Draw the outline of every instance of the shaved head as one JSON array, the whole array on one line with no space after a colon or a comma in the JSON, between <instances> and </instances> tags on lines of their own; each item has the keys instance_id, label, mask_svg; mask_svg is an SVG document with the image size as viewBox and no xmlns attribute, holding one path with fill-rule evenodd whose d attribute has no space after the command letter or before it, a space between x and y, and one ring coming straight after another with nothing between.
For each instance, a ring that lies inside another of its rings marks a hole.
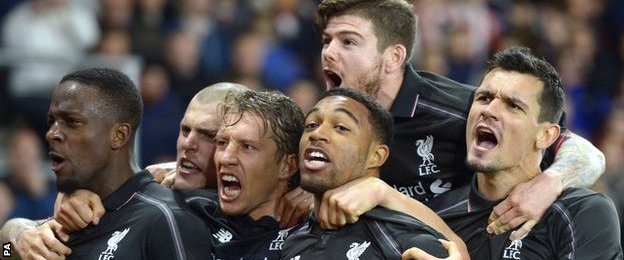
<instances>
[{"instance_id":1,"label":"shaved head","mask_svg":"<svg viewBox=\"0 0 624 260\"><path fill-rule=\"evenodd\" d=\"M227 94L232 91L243 91L250 90L249 88L243 85L235 83L225 82L220 82L206 87L197 93L193 98L191 102L198 102L204 104L215 102L223 102Z\"/></svg>"}]
</instances>

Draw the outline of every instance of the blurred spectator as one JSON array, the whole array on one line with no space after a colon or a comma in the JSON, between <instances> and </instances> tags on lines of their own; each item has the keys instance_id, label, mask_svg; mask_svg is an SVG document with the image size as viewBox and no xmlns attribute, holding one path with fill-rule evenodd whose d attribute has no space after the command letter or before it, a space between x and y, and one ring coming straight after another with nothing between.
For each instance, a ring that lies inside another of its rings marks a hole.
<instances>
[{"instance_id":1,"label":"blurred spectator","mask_svg":"<svg viewBox=\"0 0 624 260\"><path fill-rule=\"evenodd\" d=\"M130 26L132 21L132 17L134 10L133 1L123 0L101 0L101 11L100 16L101 28L104 30L113 30L115 29L128 30Z\"/></svg>"},{"instance_id":2,"label":"blurred spectator","mask_svg":"<svg viewBox=\"0 0 624 260\"><path fill-rule=\"evenodd\" d=\"M200 62L198 65L207 81L204 84L220 81L223 77L230 69L230 61L232 40L231 31L232 24L218 22L215 12L215 6L218 1L210 0L183 0L177 2L179 13L169 26L170 31L178 31L186 33L198 43Z\"/></svg>"},{"instance_id":3,"label":"blurred spectator","mask_svg":"<svg viewBox=\"0 0 624 260\"><path fill-rule=\"evenodd\" d=\"M36 133L31 129L24 127L19 127L12 134L9 144L9 164L7 177L0 182L0 186L4 186L0 191L10 191L7 197L2 196L7 204L2 204L0 212L8 212L8 218L21 217L33 219L41 219L49 217L53 215L53 210L56 194L55 182L51 180L52 174L44 170L48 166L44 163L43 156L43 147L41 142ZM0 219L3 221L7 219Z\"/></svg>"},{"instance_id":4,"label":"blurred spectator","mask_svg":"<svg viewBox=\"0 0 624 260\"><path fill-rule=\"evenodd\" d=\"M141 77L140 84L140 90L144 106L144 114L140 137L140 151L141 165L146 166L152 164L169 161L174 161L176 158L176 143L179 131L178 126L183 114L183 107L178 98L170 89L167 72L161 65L155 64L149 64L145 68Z\"/></svg>"},{"instance_id":5,"label":"blurred spectator","mask_svg":"<svg viewBox=\"0 0 624 260\"><path fill-rule=\"evenodd\" d=\"M211 83L207 78L200 66L200 47L196 37L189 33L184 31L179 31L171 33L166 43L166 47L163 54L166 62L166 69L170 72L171 86L172 90L181 98L182 103L188 104L194 95L205 86Z\"/></svg>"},{"instance_id":6,"label":"blurred spectator","mask_svg":"<svg viewBox=\"0 0 624 260\"><path fill-rule=\"evenodd\" d=\"M299 106L302 110L304 114L307 114L314 106L318 100L322 92L321 87L313 82L308 80L300 80L295 83L290 87L288 89L287 95L293 99Z\"/></svg>"},{"instance_id":7,"label":"blurred spectator","mask_svg":"<svg viewBox=\"0 0 624 260\"><path fill-rule=\"evenodd\" d=\"M61 76L73 69L91 47L95 46L99 37L99 31L94 14L71 4L66 0L30 0L20 4L10 11L4 22L2 36L4 57L11 67L8 85L10 94L14 100L15 111L25 117L43 136L45 117L51 93Z\"/></svg>"},{"instance_id":8,"label":"blurred spectator","mask_svg":"<svg viewBox=\"0 0 624 260\"><path fill-rule=\"evenodd\" d=\"M624 236L624 149L624 100L615 104L614 108L609 118L606 122L598 141L598 147L604 154L606 158L606 171L595 184L593 189L606 194L613 200L619 213L622 239Z\"/></svg>"},{"instance_id":9,"label":"blurred spectator","mask_svg":"<svg viewBox=\"0 0 624 260\"><path fill-rule=\"evenodd\" d=\"M165 0L137 0L137 7L133 16L133 20L131 25L130 34L132 38L132 51L146 60L152 61L160 59L161 50L164 46L165 36L165 25L167 21L166 7L167 1Z\"/></svg>"}]
</instances>

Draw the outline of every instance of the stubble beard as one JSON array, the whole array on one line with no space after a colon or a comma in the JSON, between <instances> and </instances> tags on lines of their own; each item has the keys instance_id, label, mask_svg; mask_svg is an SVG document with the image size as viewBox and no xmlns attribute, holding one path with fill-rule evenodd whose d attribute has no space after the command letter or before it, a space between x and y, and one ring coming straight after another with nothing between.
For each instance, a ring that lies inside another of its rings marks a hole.
<instances>
[{"instance_id":1,"label":"stubble beard","mask_svg":"<svg viewBox=\"0 0 624 260\"><path fill-rule=\"evenodd\" d=\"M500 168L499 164L495 162L493 163L486 164L473 161L466 159L466 164L471 171L487 174L497 173L500 169Z\"/></svg>"},{"instance_id":2,"label":"stubble beard","mask_svg":"<svg viewBox=\"0 0 624 260\"><path fill-rule=\"evenodd\" d=\"M360 86L359 89L363 90L365 93L374 98L376 97L380 89L382 81L381 73L382 67L381 57L376 63L374 67L367 73L357 82L357 86Z\"/></svg>"}]
</instances>

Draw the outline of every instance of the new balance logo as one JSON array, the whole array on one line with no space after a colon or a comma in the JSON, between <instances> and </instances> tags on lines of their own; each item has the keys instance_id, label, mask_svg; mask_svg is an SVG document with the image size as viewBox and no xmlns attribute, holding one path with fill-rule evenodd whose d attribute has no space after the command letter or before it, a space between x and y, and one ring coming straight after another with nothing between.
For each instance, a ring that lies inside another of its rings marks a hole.
<instances>
[{"instance_id":1,"label":"new balance logo","mask_svg":"<svg viewBox=\"0 0 624 260\"><path fill-rule=\"evenodd\" d=\"M225 243L231 241L231 240L233 237L233 235L227 230L223 228L222 228L215 234L213 234L213 238L214 237L221 243Z\"/></svg>"}]
</instances>

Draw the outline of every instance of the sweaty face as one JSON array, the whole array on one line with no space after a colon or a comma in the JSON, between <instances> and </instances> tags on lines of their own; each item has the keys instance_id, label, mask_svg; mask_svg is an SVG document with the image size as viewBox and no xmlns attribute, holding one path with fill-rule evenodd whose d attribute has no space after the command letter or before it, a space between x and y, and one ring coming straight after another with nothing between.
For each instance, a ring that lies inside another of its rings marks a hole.
<instances>
[{"instance_id":1,"label":"sweaty face","mask_svg":"<svg viewBox=\"0 0 624 260\"><path fill-rule=\"evenodd\" d=\"M217 111L218 102L202 103L196 100L192 100L189 105L180 124L180 130L176 145L177 151L177 173L175 181L175 188L183 190L205 188L209 188L216 189L216 167L214 163L214 155L216 147L214 139L218 130L220 123Z\"/></svg>"},{"instance_id":2,"label":"sweaty face","mask_svg":"<svg viewBox=\"0 0 624 260\"><path fill-rule=\"evenodd\" d=\"M495 69L486 75L482 83L476 91L474 100L469 114L466 131L467 155L467 162L470 167L478 172L487 173L510 169L521 165L526 155L534 150L538 134L542 125L538 121L540 110L538 99L543 89L543 83L533 76L516 72Z\"/></svg>"},{"instance_id":3,"label":"sweaty face","mask_svg":"<svg viewBox=\"0 0 624 260\"><path fill-rule=\"evenodd\" d=\"M52 171L56 174L58 190L64 192L70 192L77 188L92 189L102 182L99 180L107 177L97 173L107 166L108 161L111 151L111 143L109 139L112 129L111 119L107 117L108 112L104 110L105 105L101 103L100 93L94 88L70 81L66 81L57 87L53 94L47 117L49 129L45 135L50 147L49 157L51 161Z\"/></svg>"},{"instance_id":4,"label":"sweaty face","mask_svg":"<svg viewBox=\"0 0 624 260\"><path fill-rule=\"evenodd\" d=\"M275 206L275 202L281 194L277 187L280 180L278 176L284 160L276 158L277 150L277 145L270 137L269 129L264 129L262 118L245 112L241 118L238 114L227 115L216 137L217 148L215 154L215 161L217 168L217 175L219 198L221 210L228 215L249 215L255 219L265 215L269 215L273 213Z\"/></svg>"},{"instance_id":5,"label":"sweaty face","mask_svg":"<svg viewBox=\"0 0 624 260\"><path fill-rule=\"evenodd\" d=\"M372 96L375 97L383 80L382 67L382 54L377 47L378 39L374 33L372 23L366 19L351 15L334 16L329 20L322 37L323 46L321 54L322 58L322 68L327 90L341 86L353 87L363 91Z\"/></svg>"},{"instance_id":6,"label":"sweaty face","mask_svg":"<svg viewBox=\"0 0 624 260\"><path fill-rule=\"evenodd\" d=\"M372 127L368 117L369 113L365 106L352 99L341 96L330 96L319 101L306 118L305 129L300 142L299 156L300 160L301 184L302 188L317 195L321 195L326 191L364 175L366 167L367 159L372 152L373 138L371 131Z\"/></svg>"}]
</instances>

